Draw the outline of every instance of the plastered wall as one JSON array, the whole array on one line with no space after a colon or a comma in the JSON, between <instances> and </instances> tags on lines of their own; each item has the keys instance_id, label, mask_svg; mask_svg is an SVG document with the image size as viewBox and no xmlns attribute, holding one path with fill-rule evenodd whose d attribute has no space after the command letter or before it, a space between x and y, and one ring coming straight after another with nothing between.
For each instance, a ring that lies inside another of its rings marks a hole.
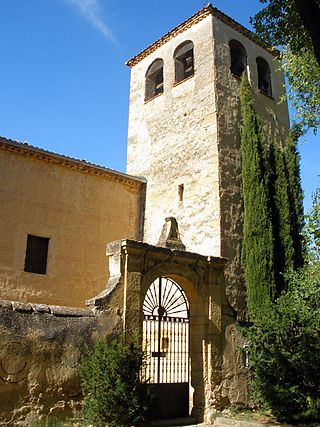
<instances>
[{"instance_id":1,"label":"plastered wall","mask_svg":"<svg viewBox=\"0 0 320 427\"><path fill-rule=\"evenodd\" d=\"M122 180L109 174L94 175L85 170L59 165L25 155L0 150L0 227L1 231L0 248L0 299L15 300L38 303L57 304L78 307L85 306L85 300L99 293L106 285L109 273L105 251L106 244L115 239L128 237L138 239L139 235L142 183L134 180ZM47 273L43 275L24 271L27 238L28 234L49 238Z\"/></svg>"}]
</instances>

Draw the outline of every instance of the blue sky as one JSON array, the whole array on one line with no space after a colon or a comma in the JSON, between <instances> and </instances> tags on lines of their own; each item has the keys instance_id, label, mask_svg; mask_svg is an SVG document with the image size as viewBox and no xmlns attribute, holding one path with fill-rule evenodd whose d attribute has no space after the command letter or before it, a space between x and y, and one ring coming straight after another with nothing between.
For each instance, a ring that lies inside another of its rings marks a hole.
<instances>
[{"instance_id":1,"label":"blue sky","mask_svg":"<svg viewBox=\"0 0 320 427\"><path fill-rule=\"evenodd\" d=\"M120 1L112 0L0 0L0 14L1 18L0 35L1 64L0 71L0 135L37 146L45 149L88 161L125 172L128 106L130 71L124 62L178 24L189 17L207 3L200 0L152 0ZM310 133L300 148L301 154L302 181L305 194L305 207L310 207L311 193L320 184L319 175L320 140ZM212 4L250 29L249 19L261 6L258 0L215 0Z\"/></svg>"}]
</instances>

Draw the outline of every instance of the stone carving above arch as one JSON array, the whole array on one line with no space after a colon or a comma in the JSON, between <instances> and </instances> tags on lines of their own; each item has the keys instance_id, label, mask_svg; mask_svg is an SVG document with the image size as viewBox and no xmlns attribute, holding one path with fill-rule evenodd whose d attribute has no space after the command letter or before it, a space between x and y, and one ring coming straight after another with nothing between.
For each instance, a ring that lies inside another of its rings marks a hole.
<instances>
[{"instance_id":1,"label":"stone carving above arch","mask_svg":"<svg viewBox=\"0 0 320 427\"><path fill-rule=\"evenodd\" d=\"M157 246L165 247L167 248L179 250L186 250L186 246L182 243L178 227L178 223L175 217L168 217L164 219L166 221L163 227Z\"/></svg>"}]
</instances>

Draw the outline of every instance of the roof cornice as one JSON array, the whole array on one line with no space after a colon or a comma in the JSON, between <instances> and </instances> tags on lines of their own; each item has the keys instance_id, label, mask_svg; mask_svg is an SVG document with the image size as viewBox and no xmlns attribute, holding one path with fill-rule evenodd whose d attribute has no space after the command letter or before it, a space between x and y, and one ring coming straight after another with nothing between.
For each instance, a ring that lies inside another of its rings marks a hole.
<instances>
[{"instance_id":1,"label":"roof cornice","mask_svg":"<svg viewBox=\"0 0 320 427\"><path fill-rule=\"evenodd\" d=\"M210 3L201 9L188 19L180 24L157 40L139 53L127 61L126 64L131 68L137 64L143 59L152 53L160 47L178 35L204 19L208 16L211 15L215 17L225 24L239 32L270 53L275 56L279 56L279 52L274 48L267 44L254 33L246 28L236 21L218 9L214 7Z\"/></svg>"},{"instance_id":2,"label":"roof cornice","mask_svg":"<svg viewBox=\"0 0 320 427\"><path fill-rule=\"evenodd\" d=\"M131 187L140 188L145 185L146 179L141 177L137 177L116 171L81 160L58 154L32 146L26 143L22 143L2 137L0 137L0 150L17 154L23 155L30 158L47 162L48 163L61 166L87 174L99 176L108 178L114 181L122 182Z\"/></svg>"}]
</instances>

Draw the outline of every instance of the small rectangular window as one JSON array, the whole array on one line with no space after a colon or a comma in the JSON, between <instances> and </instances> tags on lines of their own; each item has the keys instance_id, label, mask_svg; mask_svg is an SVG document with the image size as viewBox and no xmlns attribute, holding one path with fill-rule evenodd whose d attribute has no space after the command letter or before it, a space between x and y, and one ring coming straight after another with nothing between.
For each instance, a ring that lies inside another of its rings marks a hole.
<instances>
[{"instance_id":1,"label":"small rectangular window","mask_svg":"<svg viewBox=\"0 0 320 427\"><path fill-rule=\"evenodd\" d=\"M178 187L178 198L179 202L183 202L184 185L185 184L180 184Z\"/></svg>"},{"instance_id":2,"label":"small rectangular window","mask_svg":"<svg viewBox=\"0 0 320 427\"><path fill-rule=\"evenodd\" d=\"M29 272L40 274L46 274L47 266L47 260L48 250L49 238L42 237L30 235L28 233L27 240L26 255L25 260L25 264L24 271Z\"/></svg>"}]
</instances>

